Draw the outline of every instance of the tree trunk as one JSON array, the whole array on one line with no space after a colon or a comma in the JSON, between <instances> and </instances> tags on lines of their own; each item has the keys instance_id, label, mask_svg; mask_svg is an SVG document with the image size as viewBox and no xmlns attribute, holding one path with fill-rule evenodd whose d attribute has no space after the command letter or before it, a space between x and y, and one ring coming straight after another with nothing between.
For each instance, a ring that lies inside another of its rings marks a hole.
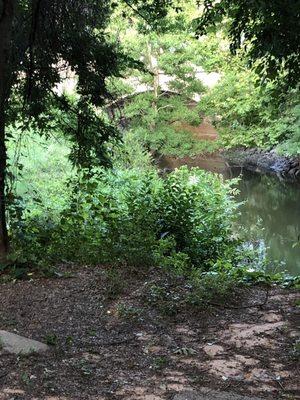
<instances>
[{"instance_id":1,"label":"tree trunk","mask_svg":"<svg viewBox=\"0 0 300 400\"><path fill-rule=\"evenodd\" d=\"M158 62L154 55L152 53L152 47L150 42L147 42L147 55L148 59L149 67L150 70L153 75L153 95L152 108L154 112L155 119L156 119L158 111L158 101L160 84L159 79L159 73ZM155 120L154 120L150 127L151 130L154 130L156 125Z\"/></svg>"},{"instance_id":2,"label":"tree trunk","mask_svg":"<svg viewBox=\"0 0 300 400\"><path fill-rule=\"evenodd\" d=\"M11 44L11 37L15 0L0 0L0 261L5 261L8 249L8 238L6 220L6 207L5 188L6 166L7 155L5 137L5 114L9 91L9 59Z\"/></svg>"},{"instance_id":3,"label":"tree trunk","mask_svg":"<svg viewBox=\"0 0 300 400\"><path fill-rule=\"evenodd\" d=\"M5 128L4 107L2 103L0 106L0 261L4 261L8 250L8 237L6 221L6 209L5 188L6 163L6 157L5 134Z\"/></svg>"}]
</instances>

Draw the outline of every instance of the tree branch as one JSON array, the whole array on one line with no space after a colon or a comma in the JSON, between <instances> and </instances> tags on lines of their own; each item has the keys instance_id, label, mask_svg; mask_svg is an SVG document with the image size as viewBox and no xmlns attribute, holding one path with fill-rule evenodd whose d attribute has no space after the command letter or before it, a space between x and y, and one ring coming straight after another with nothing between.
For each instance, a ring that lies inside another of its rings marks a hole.
<instances>
[{"instance_id":1,"label":"tree branch","mask_svg":"<svg viewBox=\"0 0 300 400\"><path fill-rule=\"evenodd\" d=\"M147 19L139 10L132 6L132 5L129 0L122 0L127 6L133 10L133 12L139 16L150 25L151 25L151 22L147 20Z\"/></svg>"},{"instance_id":2,"label":"tree branch","mask_svg":"<svg viewBox=\"0 0 300 400\"><path fill-rule=\"evenodd\" d=\"M33 52L34 44L36 37L37 30L38 26L38 22L40 7L42 0L37 0L35 5L33 5L32 21L28 47L29 51L29 65L28 78L27 93L26 97L28 101L29 100L31 95L33 85L34 63L34 56Z\"/></svg>"}]
</instances>

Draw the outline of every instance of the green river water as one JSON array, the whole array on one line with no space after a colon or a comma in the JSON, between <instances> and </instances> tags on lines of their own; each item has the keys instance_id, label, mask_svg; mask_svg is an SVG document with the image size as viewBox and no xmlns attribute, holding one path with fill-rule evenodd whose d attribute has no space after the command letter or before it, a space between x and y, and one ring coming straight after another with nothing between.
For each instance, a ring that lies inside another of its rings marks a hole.
<instances>
[{"instance_id":1,"label":"green river water","mask_svg":"<svg viewBox=\"0 0 300 400\"><path fill-rule=\"evenodd\" d=\"M278 268L286 270L292 275L300 275L300 183L281 181L275 176L252 172L247 171L243 171L239 185L240 195L239 193L238 200L246 202L240 208L241 214L239 220L240 224L251 234L253 232L259 241L258 245L262 254L266 256L275 266L279 264Z\"/></svg>"},{"instance_id":2,"label":"green river water","mask_svg":"<svg viewBox=\"0 0 300 400\"><path fill-rule=\"evenodd\" d=\"M245 237L249 238L259 250L261 257L267 259L275 270L285 270L291 275L300 275L300 183L283 181L274 175L252 172L235 167L230 167L224 160L222 156L216 154L208 156L198 155L194 157L177 158L162 156L158 161L158 166L163 169L171 170L184 165L191 167L198 167L202 169L221 174L227 179L239 176L240 180L238 187L240 191L236 201L243 202L240 208L239 224L245 232Z\"/></svg>"}]
</instances>

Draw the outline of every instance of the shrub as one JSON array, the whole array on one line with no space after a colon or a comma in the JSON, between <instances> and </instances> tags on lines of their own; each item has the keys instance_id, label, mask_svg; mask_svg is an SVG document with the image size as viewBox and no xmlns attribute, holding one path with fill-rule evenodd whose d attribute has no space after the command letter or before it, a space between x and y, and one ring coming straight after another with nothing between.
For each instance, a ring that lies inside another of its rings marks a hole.
<instances>
[{"instance_id":1,"label":"shrub","mask_svg":"<svg viewBox=\"0 0 300 400\"><path fill-rule=\"evenodd\" d=\"M32 250L37 249L40 257L41 247L51 261L68 260L91 264L103 263L139 266L156 265L163 266L182 273L193 268L209 269L216 261L226 253L234 252L236 243L233 241L231 229L236 206L231 197L233 192L229 183L224 183L221 178L195 168L191 170L184 167L163 178L159 177L157 171L125 170L110 170L96 169L90 177L84 171L78 180L72 184L73 192L70 206L64 210L58 224L54 224L51 232L41 224L35 224L35 231L29 240L37 241L36 245L31 244ZM26 222L29 227L32 221L28 217Z\"/></svg>"},{"instance_id":2,"label":"shrub","mask_svg":"<svg viewBox=\"0 0 300 400\"><path fill-rule=\"evenodd\" d=\"M187 254L192 264L197 266L205 267L208 261L216 259L231 242L230 237L235 206L230 197L230 184L223 182L221 178L215 176L195 168L190 170L184 167L169 175L162 183L162 188L159 194L158 203L161 218L160 221L160 230L164 237L168 236L174 238L176 246L176 251Z\"/></svg>"},{"instance_id":3,"label":"shrub","mask_svg":"<svg viewBox=\"0 0 300 400\"><path fill-rule=\"evenodd\" d=\"M122 143L116 143L111 146L112 154L112 163L115 169L117 168L124 169L128 168L132 169L145 170L150 170L154 168L153 160L149 151L145 147L142 142L143 141L138 140L137 135L132 131L126 131L123 135L123 139Z\"/></svg>"},{"instance_id":4,"label":"shrub","mask_svg":"<svg viewBox=\"0 0 300 400\"><path fill-rule=\"evenodd\" d=\"M300 104L296 104L288 110L285 114L283 122L283 126L285 133L286 140L279 144L277 148L277 153L291 156L298 155L299 157L300 151Z\"/></svg>"},{"instance_id":5,"label":"shrub","mask_svg":"<svg viewBox=\"0 0 300 400\"><path fill-rule=\"evenodd\" d=\"M277 88L274 83L269 83L265 86L258 85L257 78L254 72L233 65L233 69L225 72L219 83L209 92L203 96L202 100L199 104L199 111L204 114L214 117L218 116L218 129L223 146L229 147L242 146L251 147L272 148L283 142L285 143L279 146L279 151L286 154L296 154L300 152L299 147L299 89L290 90L285 96L278 97Z\"/></svg>"}]
</instances>

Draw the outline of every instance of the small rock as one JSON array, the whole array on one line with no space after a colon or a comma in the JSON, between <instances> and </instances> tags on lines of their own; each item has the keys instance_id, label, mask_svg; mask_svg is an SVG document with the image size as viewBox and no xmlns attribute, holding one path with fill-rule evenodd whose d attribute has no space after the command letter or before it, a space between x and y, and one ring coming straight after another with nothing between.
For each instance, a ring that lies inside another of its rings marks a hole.
<instances>
[{"instance_id":1,"label":"small rock","mask_svg":"<svg viewBox=\"0 0 300 400\"><path fill-rule=\"evenodd\" d=\"M293 168L289 170L288 174L291 176L295 176L297 171L299 170L297 168Z\"/></svg>"},{"instance_id":2,"label":"small rock","mask_svg":"<svg viewBox=\"0 0 300 400\"><path fill-rule=\"evenodd\" d=\"M297 161L291 161L290 166L291 164L291 168L294 168L299 166L299 162Z\"/></svg>"},{"instance_id":3,"label":"small rock","mask_svg":"<svg viewBox=\"0 0 300 400\"><path fill-rule=\"evenodd\" d=\"M50 349L46 344L14 334L6 331L0 330L0 351L7 352L13 354L22 354L41 353L45 352Z\"/></svg>"},{"instance_id":4,"label":"small rock","mask_svg":"<svg viewBox=\"0 0 300 400\"><path fill-rule=\"evenodd\" d=\"M265 322L271 323L276 322L278 322L282 320L282 319L280 315L280 314L275 313L271 312L272 313L265 314L262 318L261 320Z\"/></svg>"},{"instance_id":5,"label":"small rock","mask_svg":"<svg viewBox=\"0 0 300 400\"><path fill-rule=\"evenodd\" d=\"M203 349L205 353L211 357L215 357L215 356L223 353L224 352L224 348L222 346L216 345L205 345Z\"/></svg>"}]
</instances>

